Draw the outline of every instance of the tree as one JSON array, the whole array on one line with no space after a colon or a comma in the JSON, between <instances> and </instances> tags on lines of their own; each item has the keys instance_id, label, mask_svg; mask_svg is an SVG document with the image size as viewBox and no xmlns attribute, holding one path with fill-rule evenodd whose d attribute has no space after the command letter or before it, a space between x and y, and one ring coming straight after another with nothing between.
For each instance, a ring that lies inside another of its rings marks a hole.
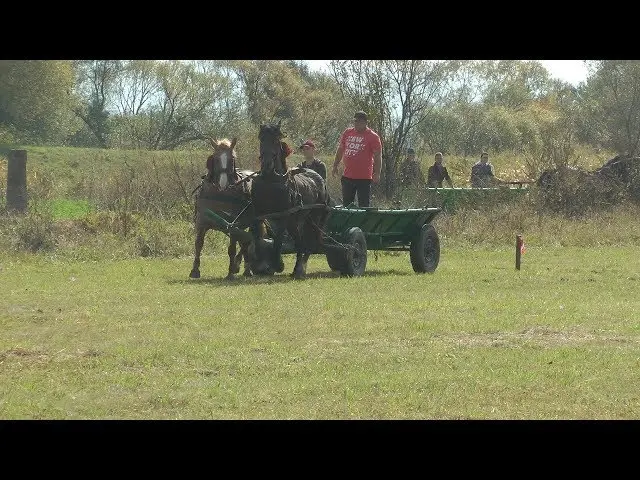
<instances>
[{"instance_id":1,"label":"tree","mask_svg":"<svg viewBox=\"0 0 640 480\"><path fill-rule=\"evenodd\" d=\"M589 62L591 74L587 79L586 84L580 93L582 99L583 129L587 130L594 141L621 154L638 155L640 151L640 61L622 60L606 60Z\"/></svg>"},{"instance_id":2,"label":"tree","mask_svg":"<svg viewBox=\"0 0 640 480\"><path fill-rule=\"evenodd\" d=\"M424 122L438 104L451 92L450 85L451 75L461 66L459 61L390 60L335 60L330 62L331 72L343 95L349 102L353 109L363 109L369 113L371 127L381 135L383 146L383 171L381 176L385 195L389 197L393 195L396 185L395 180L407 141L412 132Z\"/></svg>"},{"instance_id":3,"label":"tree","mask_svg":"<svg viewBox=\"0 0 640 480\"><path fill-rule=\"evenodd\" d=\"M256 60L252 61L230 61L229 65L235 72L238 83L242 91L249 127L253 133L260 123L282 120L287 139L294 147L305 138L313 138L319 145L331 150L335 148L342 127L352 114L347 109L335 82L326 74L309 71L305 64L294 61L279 61ZM257 137L250 136L244 142L257 148Z\"/></svg>"},{"instance_id":4,"label":"tree","mask_svg":"<svg viewBox=\"0 0 640 480\"><path fill-rule=\"evenodd\" d=\"M205 140L209 135L209 124L214 115L207 115L215 104L217 83L211 75L205 72L197 71L194 64L181 61L167 61L158 63L155 72L158 88L157 99L144 114L146 118L147 130L144 134L144 140L147 148L157 150L171 150L195 140Z\"/></svg>"},{"instance_id":5,"label":"tree","mask_svg":"<svg viewBox=\"0 0 640 480\"><path fill-rule=\"evenodd\" d=\"M488 61L475 64L485 86L482 94L485 104L493 106L501 106L516 110L523 108L528 103L547 95L552 85L548 70L538 61L503 60L499 61Z\"/></svg>"},{"instance_id":6,"label":"tree","mask_svg":"<svg viewBox=\"0 0 640 480\"><path fill-rule=\"evenodd\" d=\"M14 130L25 141L62 141L71 127L71 118L68 114L70 103L69 93L73 86L74 77L71 61L41 61L37 60L21 61L1 60L0 65L0 126Z\"/></svg>"},{"instance_id":7,"label":"tree","mask_svg":"<svg viewBox=\"0 0 640 480\"><path fill-rule=\"evenodd\" d=\"M240 81L244 92L248 115L252 124L256 125L277 120L291 120L295 118L298 99L302 97L304 86L301 80L298 69L287 62L264 60L252 60L250 61L234 61L230 62Z\"/></svg>"},{"instance_id":8,"label":"tree","mask_svg":"<svg viewBox=\"0 0 640 480\"><path fill-rule=\"evenodd\" d=\"M75 96L76 100L72 110L84 123L93 138L89 145L107 148L108 144L110 127L108 122L110 113L108 108L113 100L113 96L123 69L123 62L119 60L80 60L74 62L76 77Z\"/></svg>"}]
</instances>

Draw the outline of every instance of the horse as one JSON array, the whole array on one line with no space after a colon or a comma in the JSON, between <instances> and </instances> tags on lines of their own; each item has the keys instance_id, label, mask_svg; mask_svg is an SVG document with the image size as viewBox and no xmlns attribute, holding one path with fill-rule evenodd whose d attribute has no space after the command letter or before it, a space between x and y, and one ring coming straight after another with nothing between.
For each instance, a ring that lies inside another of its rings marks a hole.
<instances>
[{"instance_id":1,"label":"horse","mask_svg":"<svg viewBox=\"0 0 640 480\"><path fill-rule=\"evenodd\" d=\"M286 158L292 151L282 139L285 135L281 130L281 121L277 124L262 124L259 131L260 151L260 173L252 180L251 197L257 218L276 213L284 213L283 216L269 218L273 233L273 250L269 253L260 239L260 231L255 224L252 230L258 263L255 269L268 274L283 271L282 250L283 237L286 231L294 241L296 256L296 262L291 276L295 279L302 279L306 277L307 262L311 253L319 251L323 241L322 232L329 213L329 197L325 180L314 170L303 168L287 169ZM316 204L324 204L325 209L320 206L286 213L293 208Z\"/></svg>"},{"instance_id":2,"label":"horse","mask_svg":"<svg viewBox=\"0 0 640 480\"><path fill-rule=\"evenodd\" d=\"M214 152L207 158L206 165L208 172L202 179L201 183L196 189L194 212L194 223L196 232L195 245L195 256L189 278L200 278L200 257L206 233L209 229L223 231L220 226L215 223L206 215L205 210L209 209L229 222L236 221L239 227L243 230L253 225L253 210L250 196L253 171L236 169L236 157L235 146L237 142L236 137L229 141L227 138L217 141L210 139ZM228 248L229 262L228 273L226 278L230 280L234 278L234 274L239 273L241 263L244 257L244 276L252 276L251 263L251 235L241 236L234 233L229 233L230 240ZM263 233L262 226L257 224L258 231ZM237 244L240 244L240 252L237 254Z\"/></svg>"}]
</instances>

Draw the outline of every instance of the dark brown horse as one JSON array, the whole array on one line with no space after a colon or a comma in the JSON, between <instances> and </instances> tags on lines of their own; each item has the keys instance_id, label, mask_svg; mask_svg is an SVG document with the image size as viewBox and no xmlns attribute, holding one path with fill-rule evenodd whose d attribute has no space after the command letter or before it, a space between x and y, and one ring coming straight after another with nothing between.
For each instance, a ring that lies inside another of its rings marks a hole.
<instances>
[{"instance_id":1,"label":"dark brown horse","mask_svg":"<svg viewBox=\"0 0 640 480\"><path fill-rule=\"evenodd\" d=\"M210 229L221 231L219 226L205 213L207 209L212 211L228 222L234 222L244 230L252 225L254 215L250 196L252 180L250 176L255 172L247 170L240 170L236 168L236 153L234 149L237 139L230 141L226 139L218 141L211 141L214 151L208 158L206 163L208 172L198 189L195 201L194 221L196 233L195 244L195 256L190 278L200 278L200 257L206 232ZM228 247L229 265L227 278L232 279L240 270L240 265L244 257L244 276L252 276L250 265L250 251L251 241L244 237L240 237L235 234L230 234L230 242ZM239 243L241 252L237 253L237 243Z\"/></svg>"},{"instance_id":2,"label":"dark brown horse","mask_svg":"<svg viewBox=\"0 0 640 480\"><path fill-rule=\"evenodd\" d=\"M300 209L268 220L273 232L273 248L271 252L265 252L264 246L259 240L260 231L257 225L252 229L256 251L257 263L256 270L267 273L280 272L284 270L281 252L284 233L288 232L294 242L296 253L296 263L291 276L299 280L306 276L307 261L311 253L319 251L322 244L322 233L329 211L327 206L329 199L325 181L319 174L310 169L286 169L286 158L291 150L282 139L285 135L278 124L261 125L259 134L261 171L252 181L251 195L256 217L286 212L297 207L320 205L319 208Z\"/></svg>"}]
</instances>

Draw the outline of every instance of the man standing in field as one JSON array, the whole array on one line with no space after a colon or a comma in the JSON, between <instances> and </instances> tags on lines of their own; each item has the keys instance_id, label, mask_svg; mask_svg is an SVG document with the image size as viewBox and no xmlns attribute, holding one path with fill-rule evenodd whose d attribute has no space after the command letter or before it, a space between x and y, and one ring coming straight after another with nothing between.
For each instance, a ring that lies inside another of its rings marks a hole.
<instances>
[{"instance_id":1,"label":"man standing in field","mask_svg":"<svg viewBox=\"0 0 640 480\"><path fill-rule=\"evenodd\" d=\"M379 183L382 160L382 145L379 135L367 126L368 116L364 111L359 111L354 114L354 126L347 129L342 133L336 153L332 170L334 176L338 175L338 166L344 160L344 171L341 178L343 205L347 206L353 203L357 193L358 207L370 207L371 183Z\"/></svg>"}]
</instances>

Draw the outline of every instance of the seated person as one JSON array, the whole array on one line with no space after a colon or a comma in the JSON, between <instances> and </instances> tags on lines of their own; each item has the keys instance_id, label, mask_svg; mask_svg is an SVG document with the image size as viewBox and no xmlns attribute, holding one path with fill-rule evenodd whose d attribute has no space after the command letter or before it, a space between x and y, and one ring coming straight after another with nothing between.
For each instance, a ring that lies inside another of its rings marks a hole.
<instances>
[{"instance_id":1,"label":"seated person","mask_svg":"<svg viewBox=\"0 0 640 480\"><path fill-rule=\"evenodd\" d=\"M443 165L443 155L440 151L435 154L435 161L433 165L428 169L427 187L432 188L443 188L443 181L446 180L449 186L449 187L453 188L453 184L447 170Z\"/></svg>"},{"instance_id":2,"label":"seated person","mask_svg":"<svg viewBox=\"0 0 640 480\"><path fill-rule=\"evenodd\" d=\"M423 174L415 155L415 150L412 148L407 148L407 156L402 165L400 175L401 185L406 187L415 185L419 186L423 186L425 182Z\"/></svg>"},{"instance_id":3,"label":"seated person","mask_svg":"<svg viewBox=\"0 0 640 480\"><path fill-rule=\"evenodd\" d=\"M315 157L316 150L315 149L315 144L311 140L307 140L301 146L300 144L299 150L303 150L302 151L304 158L303 162L297 165L297 168L306 168L311 169L315 171L326 181L326 165L322 161Z\"/></svg>"},{"instance_id":4,"label":"seated person","mask_svg":"<svg viewBox=\"0 0 640 480\"><path fill-rule=\"evenodd\" d=\"M472 188L491 188L501 181L495 177L492 165L488 161L488 152L483 152L480 157L480 161L477 162L472 166L470 179Z\"/></svg>"}]
</instances>

